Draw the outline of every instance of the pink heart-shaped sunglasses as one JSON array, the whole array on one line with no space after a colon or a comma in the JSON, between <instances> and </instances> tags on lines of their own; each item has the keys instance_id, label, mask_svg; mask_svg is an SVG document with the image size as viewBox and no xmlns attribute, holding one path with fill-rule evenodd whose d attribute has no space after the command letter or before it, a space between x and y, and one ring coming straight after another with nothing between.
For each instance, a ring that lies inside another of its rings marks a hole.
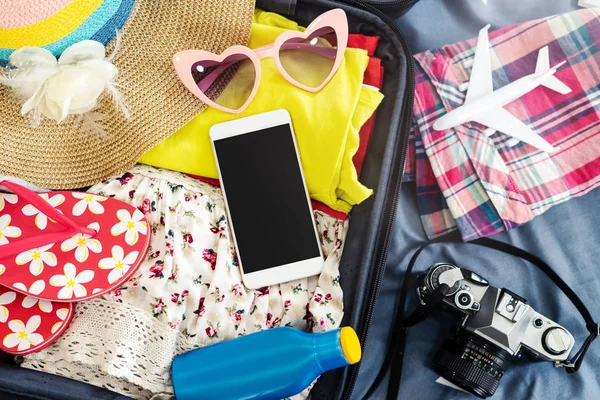
<instances>
[{"instance_id":1,"label":"pink heart-shaped sunglasses","mask_svg":"<svg viewBox=\"0 0 600 400\"><path fill-rule=\"evenodd\" d=\"M335 9L318 16L303 32L287 31L278 36L274 43L254 50L244 46L237 45L228 48L220 55L200 50L185 50L175 54L173 61L177 74L188 90L205 103L220 110L232 113L241 113L248 105L256 94L261 78L260 59L272 57L281 75L293 85L310 92L316 92L322 89L332 78L341 64L348 40L348 25L345 12L341 9ZM229 85L234 74L238 75L234 85ZM307 74L307 67L311 72Z\"/></svg>"}]
</instances>

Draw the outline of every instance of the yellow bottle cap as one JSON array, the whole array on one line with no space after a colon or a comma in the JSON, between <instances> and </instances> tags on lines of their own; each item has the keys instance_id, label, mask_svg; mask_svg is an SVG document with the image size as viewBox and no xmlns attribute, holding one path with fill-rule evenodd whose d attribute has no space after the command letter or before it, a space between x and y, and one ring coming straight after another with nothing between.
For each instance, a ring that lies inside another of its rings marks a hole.
<instances>
[{"instance_id":1,"label":"yellow bottle cap","mask_svg":"<svg viewBox=\"0 0 600 400\"><path fill-rule=\"evenodd\" d=\"M345 357L350 364L355 364L361 360L361 346L358 337L356 333L352 327L343 327L340 332L340 341L343 351Z\"/></svg>"}]
</instances>

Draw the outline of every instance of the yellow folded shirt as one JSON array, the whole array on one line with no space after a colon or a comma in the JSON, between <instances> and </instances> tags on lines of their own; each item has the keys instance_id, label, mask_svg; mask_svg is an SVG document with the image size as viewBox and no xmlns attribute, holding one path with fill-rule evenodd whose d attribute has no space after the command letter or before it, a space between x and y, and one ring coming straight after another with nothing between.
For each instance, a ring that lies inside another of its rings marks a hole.
<instances>
[{"instance_id":1,"label":"yellow folded shirt","mask_svg":"<svg viewBox=\"0 0 600 400\"><path fill-rule=\"evenodd\" d=\"M307 186L310 197L325 204L338 211L349 212L353 205L360 203L371 195L372 191L359 182L352 160L359 146L359 130L381 102L383 95L375 90L362 87L363 76L368 62L367 52L359 49L347 49L341 66L328 84L319 93L311 93L295 87L284 79L270 58L261 60L262 77L256 96L244 112L236 115L209 108L204 111L173 135L143 155L139 162L155 166L211 178L218 178L209 135L209 128L214 124L277 109L284 108L290 113L296 136ZM256 48L274 42L277 36L288 29L303 30L296 23L276 14L256 10L249 47ZM246 74L239 70L221 96L233 96L245 87ZM305 73L310 74L310 67Z\"/></svg>"}]
</instances>

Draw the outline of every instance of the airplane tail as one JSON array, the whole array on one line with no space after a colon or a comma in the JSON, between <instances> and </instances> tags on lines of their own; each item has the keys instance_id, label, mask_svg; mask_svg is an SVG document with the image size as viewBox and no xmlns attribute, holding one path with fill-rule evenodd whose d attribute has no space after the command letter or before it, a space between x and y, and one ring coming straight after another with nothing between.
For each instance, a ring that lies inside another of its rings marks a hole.
<instances>
[{"instance_id":1,"label":"airplane tail","mask_svg":"<svg viewBox=\"0 0 600 400\"><path fill-rule=\"evenodd\" d=\"M552 74L547 76L541 84L542 85L563 95L570 93L571 89L561 81ZM536 74L545 72L550 70L549 61L549 57L548 46L544 46L539 52L535 72ZM566 61L564 61L552 68L554 71Z\"/></svg>"}]
</instances>

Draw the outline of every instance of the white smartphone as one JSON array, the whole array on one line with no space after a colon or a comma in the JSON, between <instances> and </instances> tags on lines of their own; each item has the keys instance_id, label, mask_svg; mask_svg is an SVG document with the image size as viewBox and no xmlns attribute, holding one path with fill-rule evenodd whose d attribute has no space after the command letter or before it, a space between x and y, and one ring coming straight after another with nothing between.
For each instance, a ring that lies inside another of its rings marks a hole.
<instances>
[{"instance_id":1,"label":"white smartphone","mask_svg":"<svg viewBox=\"0 0 600 400\"><path fill-rule=\"evenodd\" d=\"M227 210L231 231L236 245L238 260L246 287L253 289L320 274L323 263L323 258L310 201L304 178L290 116L286 110L281 109L214 125L209 130Z\"/></svg>"}]
</instances>

